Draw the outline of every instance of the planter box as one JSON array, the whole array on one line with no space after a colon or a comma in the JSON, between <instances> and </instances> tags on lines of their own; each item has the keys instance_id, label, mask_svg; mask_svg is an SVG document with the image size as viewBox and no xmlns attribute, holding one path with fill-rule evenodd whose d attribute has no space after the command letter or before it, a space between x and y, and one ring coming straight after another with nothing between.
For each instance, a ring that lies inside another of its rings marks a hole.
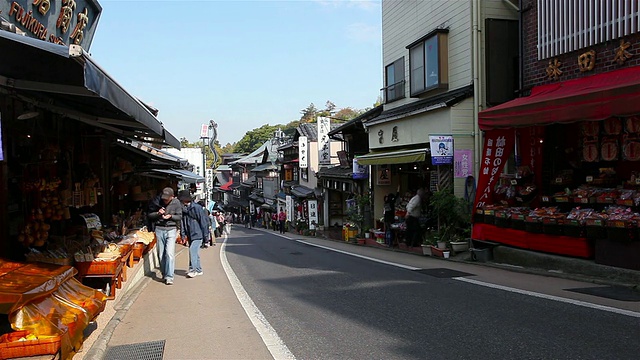
<instances>
[{"instance_id":1,"label":"planter box","mask_svg":"<svg viewBox=\"0 0 640 360\"><path fill-rule=\"evenodd\" d=\"M421 245L423 253L423 255L428 256L432 256L431 245Z\"/></svg>"},{"instance_id":2,"label":"planter box","mask_svg":"<svg viewBox=\"0 0 640 360\"><path fill-rule=\"evenodd\" d=\"M456 242L450 242L452 250L456 253L463 252L467 251L469 248L469 242L465 241L458 241Z\"/></svg>"},{"instance_id":3,"label":"planter box","mask_svg":"<svg viewBox=\"0 0 640 360\"><path fill-rule=\"evenodd\" d=\"M433 256L441 257L445 258L449 258L450 251L447 249L441 249L432 245L431 246L431 252Z\"/></svg>"}]
</instances>

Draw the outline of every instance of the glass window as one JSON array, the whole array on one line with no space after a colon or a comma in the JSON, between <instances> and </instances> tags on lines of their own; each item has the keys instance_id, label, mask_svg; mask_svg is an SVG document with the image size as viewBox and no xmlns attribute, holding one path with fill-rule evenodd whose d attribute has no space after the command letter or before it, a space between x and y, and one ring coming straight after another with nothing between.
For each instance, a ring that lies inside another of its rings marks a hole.
<instances>
[{"instance_id":1,"label":"glass window","mask_svg":"<svg viewBox=\"0 0 640 360\"><path fill-rule=\"evenodd\" d=\"M410 66L410 90L411 96L418 96L423 93L436 88L447 88L448 68L446 61L448 53L447 46L447 35L446 31L439 30L409 46Z\"/></svg>"},{"instance_id":2,"label":"glass window","mask_svg":"<svg viewBox=\"0 0 640 360\"><path fill-rule=\"evenodd\" d=\"M405 90L404 57L401 57L385 68L385 83L386 85L384 89L385 102L388 103L405 97Z\"/></svg>"}]
</instances>

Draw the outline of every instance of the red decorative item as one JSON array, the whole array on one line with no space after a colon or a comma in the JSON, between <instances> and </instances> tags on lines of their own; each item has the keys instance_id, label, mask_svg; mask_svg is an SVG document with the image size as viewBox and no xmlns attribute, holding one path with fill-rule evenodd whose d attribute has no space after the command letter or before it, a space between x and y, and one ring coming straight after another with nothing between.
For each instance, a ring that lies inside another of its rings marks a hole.
<instances>
[{"instance_id":1,"label":"red decorative item","mask_svg":"<svg viewBox=\"0 0 640 360\"><path fill-rule=\"evenodd\" d=\"M640 133L640 117L636 116L632 116L625 119L626 131L629 133Z\"/></svg>"},{"instance_id":2,"label":"red decorative item","mask_svg":"<svg viewBox=\"0 0 640 360\"><path fill-rule=\"evenodd\" d=\"M582 125L582 130L584 135L590 137L597 137L599 134L599 122L589 121L585 121Z\"/></svg>"},{"instance_id":3,"label":"red decorative item","mask_svg":"<svg viewBox=\"0 0 640 360\"><path fill-rule=\"evenodd\" d=\"M585 142L583 146L583 160L587 162L595 162L599 159L599 154L597 145L598 145L596 141L588 141L590 142Z\"/></svg>"},{"instance_id":4,"label":"red decorative item","mask_svg":"<svg viewBox=\"0 0 640 360\"><path fill-rule=\"evenodd\" d=\"M604 120L604 130L606 134L611 135L619 135L622 131L622 124L620 119L616 118L611 118Z\"/></svg>"},{"instance_id":5,"label":"red decorative item","mask_svg":"<svg viewBox=\"0 0 640 360\"><path fill-rule=\"evenodd\" d=\"M601 151L602 160L607 161L613 161L618 160L618 146L617 141L613 138L606 138L602 140Z\"/></svg>"},{"instance_id":6,"label":"red decorative item","mask_svg":"<svg viewBox=\"0 0 640 360\"><path fill-rule=\"evenodd\" d=\"M623 137L623 156L625 160L636 161L640 160L640 139L637 137L631 137L626 134Z\"/></svg>"}]
</instances>

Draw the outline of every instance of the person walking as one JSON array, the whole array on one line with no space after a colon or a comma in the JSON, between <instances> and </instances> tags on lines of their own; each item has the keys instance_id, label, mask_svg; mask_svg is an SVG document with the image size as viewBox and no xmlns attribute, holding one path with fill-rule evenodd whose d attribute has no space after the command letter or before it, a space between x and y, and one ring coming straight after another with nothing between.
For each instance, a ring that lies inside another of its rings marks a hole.
<instances>
[{"instance_id":1,"label":"person walking","mask_svg":"<svg viewBox=\"0 0 640 360\"><path fill-rule=\"evenodd\" d=\"M233 221L234 223L234 215L236 214L227 213L225 217L223 218L224 224L224 231L229 237L232 226Z\"/></svg>"},{"instance_id":2,"label":"person walking","mask_svg":"<svg viewBox=\"0 0 640 360\"><path fill-rule=\"evenodd\" d=\"M150 221L154 223L157 246L156 246L162 277L167 285L172 285L174 276L175 264L175 248L178 226L181 222L182 216L182 207L180 203L174 196L173 188L167 187L163 189L161 194L152 199L149 206L148 217Z\"/></svg>"},{"instance_id":3,"label":"person walking","mask_svg":"<svg viewBox=\"0 0 640 360\"><path fill-rule=\"evenodd\" d=\"M420 230L419 219L421 215L422 205L422 200L425 196L425 191L421 188L419 188L414 196L411 198L406 207L407 212L406 217L406 245L414 247L420 246L422 237Z\"/></svg>"},{"instance_id":4,"label":"person walking","mask_svg":"<svg viewBox=\"0 0 640 360\"><path fill-rule=\"evenodd\" d=\"M184 236L188 237L189 251L189 270L186 277L191 278L202 275L203 273L200 261L200 249L203 243L209 242L209 222L204 208L199 204L193 201L189 190L181 190L178 195L178 199L182 204L182 209L181 230Z\"/></svg>"},{"instance_id":5,"label":"person walking","mask_svg":"<svg viewBox=\"0 0 640 360\"><path fill-rule=\"evenodd\" d=\"M283 208L281 208L279 213L278 216L279 229L281 234L284 234L285 232L285 228L286 214Z\"/></svg>"}]
</instances>

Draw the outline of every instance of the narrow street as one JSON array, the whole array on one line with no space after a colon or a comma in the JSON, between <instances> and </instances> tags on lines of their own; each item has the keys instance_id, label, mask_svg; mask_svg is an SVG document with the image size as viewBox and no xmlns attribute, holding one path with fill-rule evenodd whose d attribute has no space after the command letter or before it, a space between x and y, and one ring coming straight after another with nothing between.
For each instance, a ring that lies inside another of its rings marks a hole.
<instances>
[{"instance_id":1,"label":"narrow street","mask_svg":"<svg viewBox=\"0 0 640 360\"><path fill-rule=\"evenodd\" d=\"M362 359L366 358L407 359L488 359L507 358L530 359L635 359L640 349L636 340L640 337L640 303L617 301L581 295L564 289L594 286L589 284L504 271L474 265L458 264L430 258L351 246L352 249L373 250L377 255L396 257L385 264L284 238L272 231L236 229L225 246L226 257L249 296L295 357L301 359ZM487 284L516 284L523 294L467 282L475 281ZM343 245L337 242L330 242L327 246ZM558 302L557 296L568 300Z\"/></svg>"}]
</instances>

